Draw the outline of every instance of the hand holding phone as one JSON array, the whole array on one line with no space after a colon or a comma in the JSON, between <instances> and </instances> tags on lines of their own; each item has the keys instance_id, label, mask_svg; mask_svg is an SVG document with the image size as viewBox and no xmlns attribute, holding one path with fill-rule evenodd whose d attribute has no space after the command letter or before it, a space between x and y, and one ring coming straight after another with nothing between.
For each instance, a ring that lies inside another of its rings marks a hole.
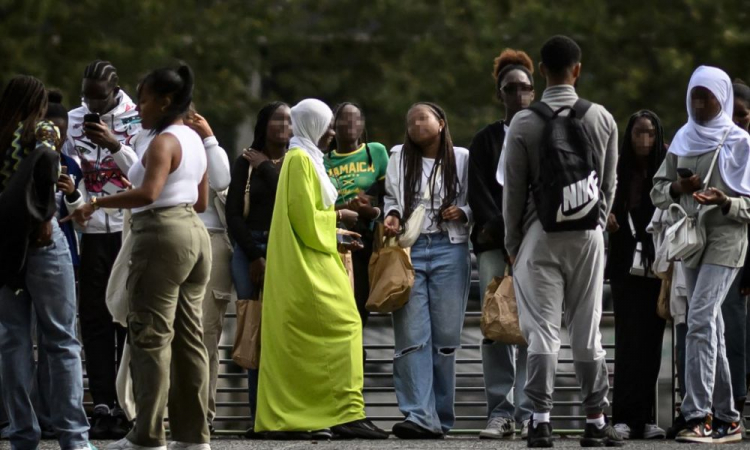
<instances>
[{"instance_id":1,"label":"hand holding phone","mask_svg":"<svg viewBox=\"0 0 750 450\"><path fill-rule=\"evenodd\" d=\"M87 113L89 114L85 114L83 119L85 124L86 123L101 123L101 121L100 117L98 113Z\"/></svg>"},{"instance_id":2,"label":"hand holding phone","mask_svg":"<svg viewBox=\"0 0 750 450\"><path fill-rule=\"evenodd\" d=\"M693 176L693 172L689 169L685 168L677 168L676 170L678 174L681 178L689 178Z\"/></svg>"}]
</instances>

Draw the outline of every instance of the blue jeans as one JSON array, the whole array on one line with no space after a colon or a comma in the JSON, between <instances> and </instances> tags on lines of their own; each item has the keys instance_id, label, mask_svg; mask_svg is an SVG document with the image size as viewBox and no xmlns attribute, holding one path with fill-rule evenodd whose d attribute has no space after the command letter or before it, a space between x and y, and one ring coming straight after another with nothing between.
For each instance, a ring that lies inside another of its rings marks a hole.
<instances>
[{"instance_id":1,"label":"blue jeans","mask_svg":"<svg viewBox=\"0 0 750 450\"><path fill-rule=\"evenodd\" d=\"M681 409L686 420L702 418L712 413L712 406L715 411L715 417L726 422L739 421L740 414L735 410L724 336L724 322L721 311L721 307L739 269L709 264L705 264L696 269L683 267L689 296L688 305L686 348L686 371L685 375L686 393Z\"/></svg>"},{"instance_id":2,"label":"blue jeans","mask_svg":"<svg viewBox=\"0 0 750 450\"><path fill-rule=\"evenodd\" d=\"M456 352L459 347L470 282L470 264L468 243L452 244L447 234L422 234L411 249L411 257L415 272L415 280L408 303L401 309L393 313L395 341L394 370L394 385L400 410L406 419L434 433L447 433L455 422L454 400Z\"/></svg>"},{"instance_id":3,"label":"blue jeans","mask_svg":"<svg viewBox=\"0 0 750 450\"><path fill-rule=\"evenodd\" d=\"M513 419L520 424L531 417L533 406L524 391L526 380L527 347L506 344L483 338L481 348L483 371L487 401L488 419L499 417ZM477 254L480 293L482 297L493 278L504 275L506 263L503 250L490 250Z\"/></svg>"},{"instance_id":4,"label":"blue jeans","mask_svg":"<svg viewBox=\"0 0 750 450\"><path fill-rule=\"evenodd\" d=\"M7 287L0 288L0 363L4 404L9 417L11 447L15 450L33 450L39 445L40 429L30 397L34 376L34 368L32 338L32 305L42 337L42 345L47 355L49 377L45 378L55 385L48 390L52 425L56 432L62 450L85 446L88 441L88 423L83 406L83 384L81 355L81 346L76 337L76 302L73 269L67 242L58 225L53 221L53 244L43 248L30 248L26 265L27 271L25 280L27 289L17 293Z\"/></svg>"},{"instance_id":5,"label":"blue jeans","mask_svg":"<svg viewBox=\"0 0 750 450\"><path fill-rule=\"evenodd\" d=\"M733 396L736 401L745 399L747 394L746 373L746 332L747 310L747 298L740 293L740 287L743 269L740 269L721 308L725 326L725 340L727 359L729 364Z\"/></svg>"},{"instance_id":6,"label":"blue jeans","mask_svg":"<svg viewBox=\"0 0 750 450\"><path fill-rule=\"evenodd\" d=\"M239 246L235 246L231 264L232 277L237 295L237 298L242 300L256 298L256 292L257 288L253 285L249 275L250 262L244 252ZM249 405L253 421L256 413L257 397L257 393L259 374L259 370L248 369L248 385ZM265 258L268 241L268 232L256 231L252 231L252 236L258 247L262 250Z\"/></svg>"}]
</instances>

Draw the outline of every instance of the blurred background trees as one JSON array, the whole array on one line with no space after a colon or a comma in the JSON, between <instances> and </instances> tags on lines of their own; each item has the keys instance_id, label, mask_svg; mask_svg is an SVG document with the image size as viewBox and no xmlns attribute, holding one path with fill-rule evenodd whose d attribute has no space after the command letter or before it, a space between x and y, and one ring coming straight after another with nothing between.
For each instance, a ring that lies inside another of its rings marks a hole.
<instances>
[{"instance_id":1,"label":"blurred background trees","mask_svg":"<svg viewBox=\"0 0 750 450\"><path fill-rule=\"evenodd\" d=\"M579 83L580 94L607 107L623 127L630 114L641 108L653 109L663 118L669 139L686 117L685 104L686 86L693 68L701 64L718 65L735 78L750 79L750 23L745 0L666 0L661 2L600 0L557 1L527 0L134 0L123 1L87 0L0 0L0 84L19 73L33 74L50 86L63 90L67 107L79 105L82 69L93 59L110 59L118 69L122 87L133 96L139 79L150 69L184 59L196 72L196 106L210 121L224 146L230 150L249 144L247 131L261 104L277 99L292 103L312 95L333 105L342 101L355 101L364 107L370 139L392 146L403 140L405 112L414 101L433 100L446 109L455 143L466 147L479 127L502 116L502 109L494 98L493 60L506 46L526 50L538 64L540 46L552 34L566 34L576 39L583 49L583 75ZM535 73L537 98L541 96L545 82Z\"/></svg>"}]
</instances>

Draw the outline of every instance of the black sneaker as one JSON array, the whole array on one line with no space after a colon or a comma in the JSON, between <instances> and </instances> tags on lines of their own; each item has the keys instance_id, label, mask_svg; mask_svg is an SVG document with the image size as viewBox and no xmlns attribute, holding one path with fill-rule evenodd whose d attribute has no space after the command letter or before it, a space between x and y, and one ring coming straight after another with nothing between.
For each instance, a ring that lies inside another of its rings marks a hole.
<instances>
[{"instance_id":1,"label":"black sneaker","mask_svg":"<svg viewBox=\"0 0 750 450\"><path fill-rule=\"evenodd\" d=\"M683 415L680 413L674 420L672 425L667 431L666 435L666 439L675 439L680 431L686 428L687 423Z\"/></svg>"},{"instance_id":2,"label":"black sneaker","mask_svg":"<svg viewBox=\"0 0 750 450\"><path fill-rule=\"evenodd\" d=\"M311 440L318 441L323 441L330 440L334 437L331 429L325 428L327 429L316 430L310 432L311 436Z\"/></svg>"},{"instance_id":3,"label":"black sneaker","mask_svg":"<svg viewBox=\"0 0 750 450\"><path fill-rule=\"evenodd\" d=\"M133 423L127 419L124 411L120 407L115 407L112 411L112 416L109 431L110 436L109 439L119 440L125 437L129 433L133 426Z\"/></svg>"},{"instance_id":4,"label":"black sneaker","mask_svg":"<svg viewBox=\"0 0 750 450\"><path fill-rule=\"evenodd\" d=\"M45 427L40 427L41 429L41 439L44 440L56 440L56 433L54 429L53 428Z\"/></svg>"},{"instance_id":5,"label":"black sneaker","mask_svg":"<svg viewBox=\"0 0 750 450\"><path fill-rule=\"evenodd\" d=\"M331 430L333 433L335 439L362 439L375 440L388 439L390 434L377 427L368 419L363 419L332 427Z\"/></svg>"},{"instance_id":6,"label":"black sneaker","mask_svg":"<svg viewBox=\"0 0 750 450\"><path fill-rule=\"evenodd\" d=\"M695 419L688 421L686 427L677 434L676 440L677 442L700 443L713 443L713 429L712 418L710 415L703 418Z\"/></svg>"},{"instance_id":7,"label":"black sneaker","mask_svg":"<svg viewBox=\"0 0 750 450\"><path fill-rule=\"evenodd\" d=\"M441 433L435 433L420 426L411 421L405 420L405 421L395 424L392 430L394 435L400 439L413 440L418 440L443 439L444 435Z\"/></svg>"},{"instance_id":8,"label":"black sneaker","mask_svg":"<svg viewBox=\"0 0 750 450\"><path fill-rule=\"evenodd\" d=\"M114 422L109 408L105 405L97 405L94 409L91 419L91 426L89 432L89 436L91 440L107 440L111 439L110 430Z\"/></svg>"},{"instance_id":9,"label":"black sneaker","mask_svg":"<svg viewBox=\"0 0 750 450\"><path fill-rule=\"evenodd\" d=\"M527 447L532 448L548 448L553 447L552 432L552 428L550 422L535 423L532 415L529 424L527 442Z\"/></svg>"},{"instance_id":10,"label":"black sneaker","mask_svg":"<svg viewBox=\"0 0 750 450\"><path fill-rule=\"evenodd\" d=\"M264 437L264 433L259 433L255 432L254 427L254 426L249 427L242 436L246 439L254 440L263 439Z\"/></svg>"},{"instance_id":11,"label":"black sneaker","mask_svg":"<svg viewBox=\"0 0 750 450\"><path fill-rule=\"evenodd\" d=\"M585 428L583 437L581 439L581 447L618 447L623 446L625 442L622 437L611 425L605 415L605 423L604 427L600 428L595 424L587 423Z\"/></svg>"},{"instance_id":12,"label":"black sneaker","mask_svg":"<svg viewBox=\"0 0 750 450\"><path fill-rule=\"evenodd\" d=\"M719 419L714 419L713 423L712 444L718 444L740 442L743 438L742 430L739 422L725 422Z\"/></svg>"}]
</instances>

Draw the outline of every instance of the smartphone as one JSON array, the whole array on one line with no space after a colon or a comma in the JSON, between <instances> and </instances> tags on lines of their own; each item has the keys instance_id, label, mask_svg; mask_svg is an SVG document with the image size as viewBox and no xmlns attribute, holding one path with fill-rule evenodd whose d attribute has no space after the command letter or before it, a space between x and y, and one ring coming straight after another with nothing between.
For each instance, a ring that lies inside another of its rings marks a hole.
<instances>
[{"instance_id":1,"label":"smartphone","mask_svg":"<svg viewBox=\"0 0 750 450\"><path fill-rule=\"evenodd\" d=\"M68 167L64 165L62 165L61 168L61 174L63 174L67 175L68 173Z\"/></svg>"},{"instance_id":2,"label":"smartphone","mask_svg":"<svg viewBox=\"0 0 750 450\"><path fill-rule=\"evenodd\" d=\"M347 245L349 245L355 242L357 242L362 246L364 245L361 239L351 235L345 234L337 234L337 240L338 244Z\"/></svg>"},{"instance_id":3,"label":"smartphone","mask_svg":"<svg viewBox=\"0 0 750 450\"><path fill-rule=\"evenodd\" d=\"M98 113L90 113L84 115L84 123L101 123L101 121L100 117Z\"/></svg>"},{"instance_id":4,"label":"smartphone","mask_svg":"<svg viewBox=\"0 0 750 450\"><path fill-rule=\"evenodd\" d=\"M678 174L681 178L689 178L693 176L693 172L689 169L685 168L677 168L676 170Z\"/></svg>"}]
</instances>

